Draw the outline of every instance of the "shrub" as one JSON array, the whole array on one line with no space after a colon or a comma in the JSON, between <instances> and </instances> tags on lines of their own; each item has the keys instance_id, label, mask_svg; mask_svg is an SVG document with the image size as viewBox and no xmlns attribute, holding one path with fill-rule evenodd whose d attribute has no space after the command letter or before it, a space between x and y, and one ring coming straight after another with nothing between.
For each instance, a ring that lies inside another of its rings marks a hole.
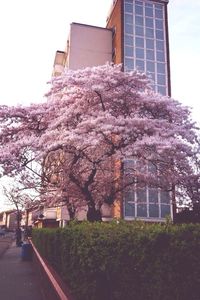
<instances>
[{"instance_id":1,"label":"shrub","mask_svg":"<svg viewBox=\"0 0 200 300\"><path fill-rule=\"evenodd\" d=\"M199 299L200 291L200 225L175 225L147 224L139 222L132 222L128 223L123 221L118 224L116 222L108 223L90 223L84 222L80 224L72 223L64 229L41 229L33 231L33 240L37 247L41 253L61 275L68 284L75 295L77 300L122 300L173 300L195 300Z\"/></svg>"}]
</instances>

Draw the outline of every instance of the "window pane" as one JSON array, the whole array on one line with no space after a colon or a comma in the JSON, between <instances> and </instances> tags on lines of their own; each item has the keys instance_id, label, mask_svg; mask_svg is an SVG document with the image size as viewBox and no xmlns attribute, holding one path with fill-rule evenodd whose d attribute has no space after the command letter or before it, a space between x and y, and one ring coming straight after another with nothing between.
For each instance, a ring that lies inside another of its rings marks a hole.
<instances>
[{"instance_id":1,"label":"window pane","mask_svg":"<svg viewBox=\"0 0 200 300\"><path fill-rule=\"evenodd\" d=\"M125 159L123 162L123 164L124 172L133 173L135 169L135 163L134 159Z\"/></svg>"},{"instance_id":2,"label":"window pane","mask_svg":"<svg viewBox=\"0 0 200 300\"><path fill-rule=\"evenodd\" d=\"M125 202L125 212L124 212L126 217L135 217L135 207L134 203L131 203Z\"/></svg>"},{"instance_id":3,"label":"window pane","mask_svg":"<svg viewBox=\"0 0 200 300\"><path fill-rule=\"evenodd\" d=\"M143 17L139 16L136 16L135 19L135 24L138 25L142 25L143 27Z\"/></svg>"},{"instance_id":4,"label":"window pane","mask_svg":"<svg viewBox=\"0 0 200 300\"><path fill-rule=\"evenodd\" d=\"M157 61L164 62L165 60L164 52L158 51L157 52Z\"/></svg>"},{"instance_id":5,"label":"window pane","mask_svg":"<svg viewBox=\"0 0 200 300\"><path fill-rule=\"evenodd\" d=\"M156 43L157 50L164 51L164 42L162 41L157 40Z\"/></svg>"},{"instance_id":6,"label":"window pane","mask_svg":"<svg viewBox=\"0 0 200 300\"><path fill-rule=\"evenodd\" d=\"M133 12L133 5L131 4L125 3L125 12L133 13L131 12Z\"/></svg>"},{"instance_id":7,"label":"window pane","mask_svg":"<svg viewBox=\"0 0 200 300\"><path fill-rule=\"evenodd\" d=\"M155 4L155 8L161 10L163 9L163 5L159 4Z\"/></svg>"},{"instance_id":8,"label":"window pane","mask_svg":"<svg viewBox=\"0 0 200 300\"><path fill-rule=\"evenodd\" d=\"M163 10L157 9L155 9L155 17L161 19L163 19Z\"/></svg>"},{"instance_id":9,"label":"window pane","mask_svg":"<svg viewBox=\"0 0 200 300\"><path fill-rule=\"evenodd\" d=\"M136 5L135 8L135 13L139 15L143 15L143 7L138 5Z\"/></svg>"},{"instance_id":10,"label":"window pane","mask_svg":"<svg viewBox=\"0 0 200 300\"><path fill-rule=\"evenodd\" d=\"M157 73L165 74L165 64L161 63L157 63Z\"/></svg>"},{"instance_id":11,"label":"window pane","mask_svg":"<svg viewBox=\"0 0 200 300\"><path fill-rule=\"evenodd\" d=\"M156 29L164 30L163 29L163 21L161 20L156 19Z\"/></svg>"},{"instance_id":12,"label":"window pane","mask_svg":"<svg viewBox=\"0 0 200 300\"><path fill-rule=\"evenodd\" d=\"M166 83L166 79L165 75L158 74L157 77L157 83L161 85L165 85Z\"/></svg>"},{"instance_id":13,"label":"window pane","mask_svg":"<svg viewBox=\"0 0 200 300\"><path fill-rule=\"evenodd\" d=\"M149 188L149 192L148 190L149 194L149 203L157 204L158 202L158 189L156 188Z\"/></svg>"},{"instance_id":14,"label":"window pane","mask_svg":"<svg viewBox=\"0 0 200 300\"><path fill-rule=\"evenodd\" d=\"M135 69L134 68L134 63L133 59L127 58L125 58L125 65L126 69L131 70Z\"/></svg>"},{"instance_id":15,"label":"window pane","mask_svg":"<svg viewBox=\"0 0 200 300\"><path fill-rule=\"evenodd\" d=\"M154 51L152 50L146 50L146 58L149 60L154 60L155 58Z\"/></svg>"},{"instance_id":16,"label":"window pane","mask_svg":"<svg viewBox=\"0 0 200 300\"><path fill-rule=\"evenodd\" d=\"M136 60L136 66L139 70L144 71L144 61L140 60Z\"/></svg>"},{"instance_id":17,"label":"window pane","mask_svg":"<svg viewBox=\"0 0 200 300\"><path fill-rule=\"evenodd\" d=\"M141 36L145 35L144 34L144 28L140 26L136 26L135 29L135 34Z\"/></svg>"},{"instance_id":18,"label":"window pane","mask_svg":"<svg viewBox=\"0 0 200 300\"><path fill-rule=\"evenodd\" d=\"M125 24L125 33L132 34L133 34L133 26L128 24Z\"/></svg>"},{"instance_id":19,"label":"window pane","mask_svg":"<svg viewBox=\"0 0 200 300\"><path fill-rule=\"evenodd\" d=\"M170 193L167 191L161 190L161 203L164 203L169 204L170 202Z\"/></svg>"},{"instance_id":20,"label":"window pane","mask_svg":"<svg viewBox=\"0 0 200 300\"><path fill-rule=\"evenodd\" d=\"M159 86L157 86L158 93L163 94L161 95L166 95L167 94L166 91L166 87L162 86L157 85Z\"/></svg>"},{"instance_id":21,"label":"window pane","mask_svg":"<svg viewBox=\"0 0 200 300\"><path fill-rule=\"evenodd\" d=\"M153 17L153 8L145 7L145 15L149 17Z\"/></svg>"},{"instance_id":22,"label":"window pane","mask_svg":"<svg viewBox=\"0 0 200 300\"><path fill-rule=\"evenodd\" d=\"M148 76L151 77L149 78L155 82L155 73L152 73L148 72Z\"/></svg>"},{"instance_id":23,"label":"window pane","mask_svg":"<svg viewBox=\"0 0 200 300\"><path fill-rule=\"evenodd\" d=\"M136 37L135 42L137 47L141 47L144 48L144 39L142 38Z\"/></svg>"},{"instance_id":24,"label":"window pane","mask_svg":"<svg viewBox=\"0 0 200 300\"><path fill-rule=\"evenodd\" d=\"M153 28L154 26L153 27L154 23L153 25L153 19L151 18L145 18L145 23L146 27L148 27Z\"/></svg>"},{"instance_id":25,"label":"window pane","mask_svg":"<svg viewBox=\"0 0 200 300\"><path fill-rule=\"evenodd\" d=\"M125 56L133 57L133 47L130 47L126 46L125 49Z\"/></svg>"},{"instance_id":26,"label":"window pane","mask_svg":"<svg viewBox=\"0 0 200 300\"><path fill-rule=\"evenodd\" d=\"M152 217L158 218L159 216L159 209L158 205L154 204L150 204L149 207L149 217L151 217L154 218Z\"/></svg>"},{"instance_id":27,"label":"window pane","mask_svg":"<svg viewBox=\"0 0 200 300\"><path fill-rule=\"evenodd\" d=\"M164 218L168 216L166 215L170 215L170 205L161 205L161 217Z\"/></svg>"},{"instance_id":28,"label":"window pane","mask_svg":"<svg viewBox=\"0 0 200 300\"><path fill-rule=\"evenodd\" d=\"M145 205L138 205L137 208L137 217L147 217L147 206Z\"/></svg>"},{"instance_id":29,"label":"window pane","mask_svg":"<svg viewBox=\"0 0 200 300\"><path fill-rule=\"evenodd\" d=\"M153 62L147 61L147 71L151 72L155 72L155 64Z\"/></svg>"},{"instance_id":30,"label":"window pane","mask_svg":"<svg viewBox=\"0 0 200 300\"><path fill-rule=\"evenodd\" d=\"M144 4L140 1L135 0L137 1L134 2L138 5L142 5L141 6Z\"/></svg>"},{"instance_id":31,"label":"window pane","mask_svg":"<svg viewBox=\"0 0 200 300\"><path fill-rule=\"evenodd\" d=\"M147 199L146 188L140 188L142 189L137 189L137 203L144 203L142 204L146 203Z\"/></svg>"},{"instance_id":32,"label":"window pane","mask_svg":"<svg viewBox=\"0 0 200 300\"><path fill-rule=\"evenodd\" d=\"M156 164L155 164L151 162L149 162L148 165L148 172L152 174L157 175L157 168Z\"/></svg>"},{"instance_id":33,"label":"window pane","mask_svg":"<svg viewBox=\"0 0 200 300\"><path fill-rule=\"evenodd\" d=\"M146 41L146 48L150 49L154 49L154 40L148 39Z\"/></svg>"},{"instance_id":34,"label":"window pane","mask_svg":"<svg viewBox=\"0 0 200 300\"><path fill-rule=\"evenodd\" d=\"M139 58L144 59L144 49L138 48L136 48L136 58Z\"/></svg>"},{"instance_id":35,"label":"window pane","mask_svg":"<svg viewBox=\"0 0 200 300\"><path fill-rule=\"evenodd\" d=\"M160 40L164 40L164 35L163 31L159 30L156 30L156 39Z\"/></svg>"},{"instance_id":36,"label":"window pane","mask_svg":"<svg viewBox=\"0 0 200 300\"><path fill-rule=\"evenodd\" d=\"M148 7L153 8L153 4L149 3L145 3L145 7Z\"/></svg>"},{"instance_id":37,"label":"window pane","mask_svg":"<svg viewBox=\"0 0 200 300\"><path fill-rule=\"evenodd\" d=\"M135 198L134 200L134 191L129 191L131 192L126 192L124 196L125 210L125 216L134 217L135 215L135 205L134 203L130 203L130 202L134 202Z\"/></svg>"},{"instance_id":38,"label":"window pane","mask_svg":"<svg viewBox=\"0 0 200 300\"><path fill-rule=\"evenodd\" d=\"M125 45L133 46L133 36L125 35Z\"/></svg>"},{"instance_id":39,"label":"window pane","mask_svg":"<svg viewBox=\"0 0 200 300\"><path fill-rule=\"evenodd\" d=\"M126 23L130 24L133 24L133 19L132 15L128 14L125 14L125 23L128 24Z\"/></svg>"},{"instance_id":40,"label":"window pane","mask_svg":"<svg viewBox=\"0 0 200 300\"><path fill-rule=\"evenodd\" d=\"M146 37L150 38L154 38L154 33L153 29L147 28L146 29Z\"/></svg>"}]
</instances>

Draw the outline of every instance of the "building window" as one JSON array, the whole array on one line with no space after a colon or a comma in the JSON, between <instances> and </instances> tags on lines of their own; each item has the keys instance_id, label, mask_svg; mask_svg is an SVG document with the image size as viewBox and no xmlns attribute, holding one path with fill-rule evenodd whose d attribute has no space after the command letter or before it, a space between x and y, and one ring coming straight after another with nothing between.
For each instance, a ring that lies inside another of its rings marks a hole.
<instances>
[{"instance_id":1,"label":"building window","mask_svg":"<svg viewBox=\"0 0 200 300\"><path fill-rule=\"evenodd\" d=\"M157 3L153 1L141 0L125 0L124 8L125 12L124 17L124 26L125 30L124 37L124 70L130 70L131 65L140 70L146 72L147 76L150 73L154 75L155 81L152 85L155 91L159 91L165 95L168 91L167 86L168 82L167 77L168 75L166 65L167 64L166 47L165 24L164 3ZM159 75L165 75L165 84L164 81L164 77ZM128 59L132 59L130 64ZM126 65L128 61L129 65Z\"/></svg>"},{"instance_id":2,"label":"building window","mask_svg":"<svg viewBox=\"0 0 200 300\"><path fill-rule=\"evenodd\" d=\"M150 28L146 28L146 37L149 38L154 38L154 30Z\"/></svg>"},{"instance_id":3,"label":"building window","mask_svg":"<svg viewBox=\"0 0 200 300\"><path fill-rule=\"evenodd\" d=\"M143 17L139 16L135 16L135 23L136 25L140 25L143 26L144 24L144 22Z\"/></svg>"},{"instance_id":4,"label":"building window","mask_svg":"<svg viewBox=\"0 0 200 300\"><path fill-rule=\"evenodd\" d=\"M165 56L164 52L158 51L157 50L156 57L158 62L165 62Z\"/></svg>"},{"instance_id":5,"label":"building window","mask_svg":"<svg viewBox=\"0 0 200 300\"><path fill-rule=\"evenodd\" d=\"M144 69L144 61L142 60L138 60L137 58L136 62L136 66L138 70L143 71L144 71L145 67Z\"/></svg>"},{"instance_id":6,"label":"building window","mask_svg":"<svg viewBox=\"0 0 200 300\"><path fill-rule=\"evenodd\" d=\"M156 30L156 39L159 40L164 40L164 32L161 30Z\"/></svg>"},{"instance_id":7,"label":"building window","mask_svg":"<svg viewBox=\"0 0 200 300\"><path fill-rule=\"evenodd\" d=\"M133 36L129 35L125 35L124 39L125 45L133 46Z\"/></svg>"},{"instance_id":8,"label":"building window","mask_svg":"<svg viewBox=\"0 0 200 300\"><path fill-rule=\"evenodd\" d=\"M143 7L138 5L135 5L135 11L136 15L143 15Z\"/></svg>"},{"instance_id":9,"label":"building window","mask_svg":"<svg viewBox=\"0 0 200 300\"><path fill-rule=\"evenodd\" d=\"M136 47L139 47L144 48L144 38L136 37L135 42Z\"/></svg>"},{"instance_id":10,"label":"building window","mask_svg":"<svg viewBox=\"0 0 200 300\"><path fill-rule=\"evenodd\" d=\"M133 185L128 187L127 191L125 191L123 196L124 210L124 218L127 219L135 219L135 218L147 220L152 220L150 219L157 220L164 219L171 214L171 197L169 192L155 187L148 187L148 185L141 187L135 183ZM125 159L124 162L124 179L127 175L134 177L135 170L139 167L144 172L149 172L156 176L157 172L157 167L151 163L144 165L133 159Z\"/></svg>"},{"instance_id":11,"label":"building window","mask_svg":"<svg viewBox=\"0 0 200 300\"><path fill-rule=\"evenodd\" d=\"M126 14L125 16L125 20L127 24L133 24L133 16L129 14Z\"/></svg>"},{"instance_id":12,"label":"building window","mask_svg":"<svg viewBox=\"0 0 200 300\"><path fill-rule=\"evenodd\" d=\"M138 48L136 48L136 58L143 59L144 59L144 49Z\"/></svg>"},{"instance_id":13,"label":"building window","mask_svg":"<svg viewBox=\"0 0 200 300\"><path fill-rule=\"evenodd\" d=\"M153 50L151 50L147 49L146 52L146 58L149 60L154 60L155 58L155 54Z\"/></svg>"},{"instance_id":14,"label":"building window","mask_svg":"<svg viewBox=\"0 0 200 300\"><path fill-rule=\"evenodd\" d=\"M158 19L155 20L156 24L156 28L161 30L165 29L163 27L163 21L161 20L156 20Z\"/></svg>"},{"instance_id":15,"label":"building window","mask_svg":"<svg viewBox=\"0 0 200 300\"><path fill-rule=\"evenodd\" d=\"M153 17L153 8L145 7L145 16L152 17Z\"/></svg>"},{"instance_id":16,"label":"building window","mask_svg":"<svg viewBox=\"0 0 200 300\"><path fill-rule=\"evenodd\" d=\"M140 26L135 26L135 34L139 36L144 36L144 27Z\"/></svg>"},{"instance_id":17,"label":"building window","mask_svg":"<svg viewBox=\"0 0 200 300\"><path fill-rule=\"evenodd\" d=\"M152 18L147 18L146 16L145 20L145 24L147 26L145 27L154 28L154 23Z\"/></svg>"},{"instance_id":18,"label":"building window","mask_svg":"<svg viewBox=\"0 0 200 300\"><path fill-rule=\"evenodd\" d=\"M125 56L129 57L133 57L133 47L126 46L125 49Z\"/></svg>"},{"instance_id":19,"label":"building window","mask_svg":"<svg viewBox=\"0 0 200 300\"><path fill-rule=\"evenodd\" d=\"M125 24L125 33L129 34L133 34L133 26L129 24Z\"/></svg>"},{"instance_id":20,"label":"building window","mask_svg":"<svg viewBox=\"0 0 200 300\"><path fill-rule=\"evenodd\" d=\"M146 48L149 49L154 49L154 40L150 39L146 39Z\"/></svg>"},{"instance_id":21,"label":"building window","mask_svg":"<svg viewBox=\"0 0 200 300\"><path fill-rule=\"evenodd\" d=\"M146 65L147 63L146 69L147 67L147 71L151 72L155 72L155 63L151 62L152 61L147 61Z\"/></svg>"},{"instance_id":22,"label":"building window","mask_svg":"<svg viewBox=\"0 0 200 300\"><path fill-rule=\"evenodd\" d=\"M163 95L166 95L166 87L164 86L157 85L157 92Z\"/></svg>"},{"instance_id":23,"label":"building window","mask_svg":"<svg viewBox=\"0 0 200 300\"><path fill-rule=\"evenodd\" d=\"M155 12L155 17L161 19L163 19L163 10L157 9L156 7Z\"/></svg>"},{"instance_id":24,"label":"building window","mask_svg":"<svg viewBox=\"0 0 200 300\"><path fill-rule=\"evenodd\" d=\"M125 66L126 70L131 71L134 69L134 63L133 59L129 58L125 58Z\"/></svg>"},{"instance_id":25,"label":"building window","mask_svg":"<svg viewBox=\"0 0 200 300\"><path fill-rule=\"evenodd\" d=\"M160 85L165 85L166 83L166 79L165 75L159 74L157 76L157 83Z\"/></svg>"},{"instance_id":26,"label":"building window","mask_svg":"<svg viewBox=\"0 0 200 300\"><path fill-rule=\"evenodd\" d=\"M128 3L125 3L125 12L132 13L133 13L133 5Z\"/></svg>"},{"instance_id":27,"label":"building window","mask_svg":"<svg viewBox=\"0 0 200 300\"><path fill-rule=\"evenodd\" d=\"M165 74L165 64L163 63L157 63L157 73L164 74Z\"/></svg>"}]
</instances>

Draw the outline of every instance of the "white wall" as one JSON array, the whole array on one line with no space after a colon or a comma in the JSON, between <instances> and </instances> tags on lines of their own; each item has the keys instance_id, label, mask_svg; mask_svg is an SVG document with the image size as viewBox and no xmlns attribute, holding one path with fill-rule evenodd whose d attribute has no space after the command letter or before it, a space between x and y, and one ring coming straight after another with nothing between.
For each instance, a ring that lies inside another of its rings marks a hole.
<instances>
[{"instance_id":1,"label":"white wall","mask_svg":"<svg viewBox=\"0 0 200 300\"><path fill-rule=\"evenodd\" d=\"M69 41L67 68L72 69L81 69L86 67L102 65L108 62L112 62L112 34L111 30L99 27L91 26L82 24L72 23L70 32Z\"/></svg>"}]
</instances>

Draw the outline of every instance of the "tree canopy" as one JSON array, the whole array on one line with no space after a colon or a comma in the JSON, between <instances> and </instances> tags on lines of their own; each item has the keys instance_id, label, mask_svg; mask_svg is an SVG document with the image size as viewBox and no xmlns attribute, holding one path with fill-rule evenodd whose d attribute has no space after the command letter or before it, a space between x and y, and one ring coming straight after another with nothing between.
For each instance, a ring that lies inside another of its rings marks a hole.
<instances>
[{"instance_id":1,"label":"tree canopy","mask_svg":"<svg viewBox=\"0 0 200 300\"><path fill-rule=\"evenodd\" d=\"M168 97L153 92L150 87L149 79L143 74L136 71L130 72L123 72L120 65L105 65L76 71L66 70L59 76L52 79L50 90L44 103L13 107L5 106L0 106L0 162L2 175L17 177L27 188L35 186L39 188L42 200L52 204L63 200L73 212L78 206L87 205L89 210L97 211L103 203L112 204L118 194L137 183L156 186L168 190L174 189L178 198L189 196L191 200L199 201L199 131L191 117L190 109L179 102ZM123 160L131 159L139 162L137 167L129 166L121 180L123 168ZM143 168L144 164L149 164L155 169L151 172Z\"/></svg>"}]
</instances>

